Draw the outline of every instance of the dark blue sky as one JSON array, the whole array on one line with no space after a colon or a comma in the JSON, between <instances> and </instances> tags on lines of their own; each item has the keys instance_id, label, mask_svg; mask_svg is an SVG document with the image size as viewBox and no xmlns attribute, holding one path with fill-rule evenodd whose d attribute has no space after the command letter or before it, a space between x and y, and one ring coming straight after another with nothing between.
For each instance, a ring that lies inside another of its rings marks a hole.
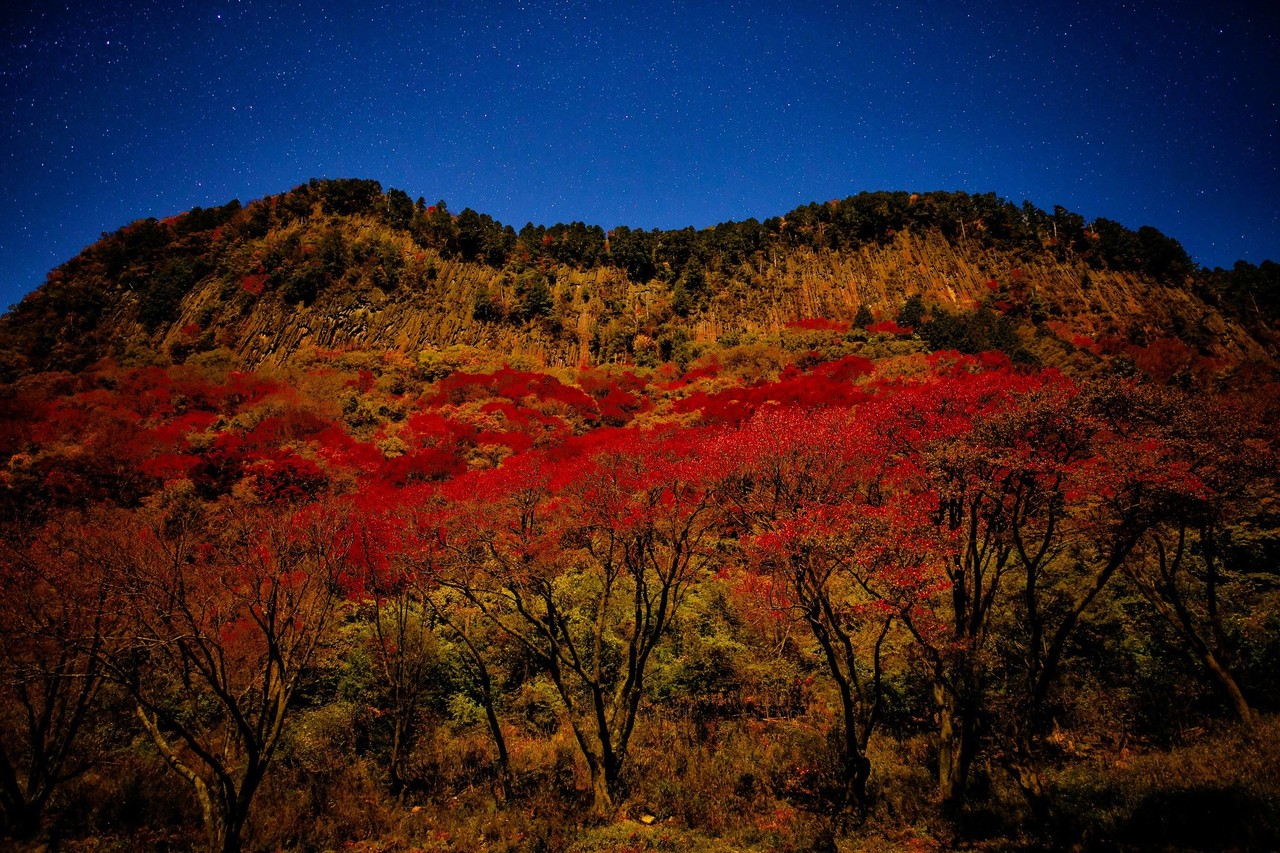
<instances>
[{"instance_id":1,"label":"dark blue sky","mask_svg":"<svg viewBox=\"0 0 1280 853\"><path fill-rule=\"evenodd\" d=\"M369 177L460 210L467 205L513 225L578 220L608 226L675 227L781 214L798 204L877 189L993 191L1008 198L1162 229L1208 266L1280 257L1280 33L1273 2L790 2L493 2L401 4L278 0L19 2L0 15L0 308L40 283L46 271L130 220L283 191L312 177Z\"/></svg>"}]
</instances>

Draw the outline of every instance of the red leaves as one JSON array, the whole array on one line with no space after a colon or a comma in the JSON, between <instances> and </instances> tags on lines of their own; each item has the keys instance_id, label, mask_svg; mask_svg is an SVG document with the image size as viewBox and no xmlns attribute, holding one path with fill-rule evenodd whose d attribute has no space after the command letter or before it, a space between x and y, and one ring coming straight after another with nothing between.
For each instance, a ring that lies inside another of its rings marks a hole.
<instances>
[{"instance_id":1,"label":"red leaves","mask_svg":"<svg viewBox=\"0 0 1280 853\"><path fill-rule=\"evenodd\" d=\"M1196 359L1197 355L1194 350L1178 338L1170 337L1161 337L1142 347L1130 347L1135 366L1145 374L1160 383L1167 383L1178 373L1188 370Z\"/></svg>"},{"instance_id":2,"label":"red leaves","mask_svg":"<svg viewBox=\"0 0 1280 853\"><path fill-rule=\"evenodd\" d=\"M745 387L736 387L714 393L698 391L674 403L675 412L698 412L704 424L741 424L763 407L780 406L797 408L850 407L868 398L867 390L853 381L874 371L874 362L859 356L848 356L839 360L819 365L807 373L786 372L780 381Z\"/></svg>"},{"instance_id":3,"label":"red leaves","mask_svg":"<svg viewBox=\"0 0 1280 853\"><path fill-rule=\"evenodd\" d=\"M684 523L727 489L773 484L744 504L723 504L715 524L728 537L749 529L764 514L774 520L748 544L761 554L808 550L880 578L879 594L892 601L936 595L940 563L959 546L938 519L946 502L968 502L994 524L1034 488L1037 501L1056 501L1078 530L1105 525L1103 510L1159 494L1199 499L1213 487L1202 480L1203 459L1149 424L1140 437L1121 424L1133 418L1119 403L1110 404L1111 422L1091 413L1077 384L1051 371L1019 371L999 352L972 356L945 351L925 358L930 374L917 380L877 380L873 362L855 355L803 370L790 365L777 381L735 386L714 361L658 388L637 371L600 368L579 370L575 386L547 373L504 368L486 373L453 372L435 384L402 421L389 420L361 442L336 423L337 411L262 376L235 372L210 376L187 367L104 370L17 397L5 419L6 489L28 488L55 502L117 500L137 502L166 483L190 479L202 499L212 503L245 500L279 508L307 505L332 492L393 495L408 488L405 500L426 500L414 484L436 484L452 504L441 526L454 541L481 540L509 551L515 563L555 562L603 530L620 537ZM360 394L377 394L373 370L351 372L348 385ZM1177 348L1157 340L1146 351L1167 366L1181 357ZM839 331L842 323L810 318L788 325L804 331ZM658 430L627 427L641 411L670 424ZM873 327L902 330L887 320Z\"/></svg>"},{"instance_id":4,"label":"red leaves","mask_svg":"<svg viewBox=\"0 0 1280 853\"><path fill-rule=\"evenodd\" d=\"M647 386L646 380L629 371L618 374L599 370L579 370L578 383L582 390L594 398L603 424L607 426L622 426L628 423L638 414L653 408L653 404L643 393Z\"/></svg>"},{"instance_id":5,"label":"red leaves","mask_svg":"<svg viewBox=\"0 0 1280 853\"><path fill-rule=\"evenodd\" d=\"M1092 352L1097 353L1099 349L1099 345L1091 338L1083 335L1075 334L1070 336L1069 341L1074 347Z\"/></svg>"},{"instance_id":6,"label":"red leaves","mask_svg":"<svg viewBox=\"0 0 1280 853\"><path fill-rule=\"evenodd\" d=\"M888 334L896 336L908 336L914 333L914 329L910 326L901 326L890 319L870 324L866 327L866 331L873 333Z\"/></svg>"},{"instance_id":7,"label":"red leaves","mask_svg":"<svg viewBox=\"0 0 1280 853\"><path fill-rule=\"evenodd\" d=\"M427 402L438 405L448 403L454 405L484 397L499 397L515 402L527 399L557 403L582 414L594 414L594 406L588 396L580 389L565 385L551 375L503 368L488 374L453 373L436 383L436 394Z\"/></svg>"},{"instance_id":8,"label":"red leaves","mask_svg":"<svg viewBox=\"0 0 1280 853\"><path fill-rule=\"evenodd\" d=\"M362 369L357 372L356 378L346 381L347 386L356 388L361 395L369 392L373 388L375 377L372 371L367 369Z\"/></svg>"},{"instance_id":9,"label":"red leaves","mask_svg":"<svg viewBox=\"0 0 1280 853\"><path fill-rule=\"evenodd\" d=\"M254 479L254 490L262 501L274 504L292 504L315 498L328 484L329 478L314 461L299 456L290 449L274 450L246 467L246 472Z\"/></svg>"},{"instance_id":10,"label":"red leaves","mask_svg":"<svg viewBox=\"0 0 1280 853\"><path fill-rule=\"evenodd\" d=\"M255 296L261 295L264 291L268 276L264 273L260 272L246 275L241 280L241 287L244 293Z\"/></svg>"}]
</instances>

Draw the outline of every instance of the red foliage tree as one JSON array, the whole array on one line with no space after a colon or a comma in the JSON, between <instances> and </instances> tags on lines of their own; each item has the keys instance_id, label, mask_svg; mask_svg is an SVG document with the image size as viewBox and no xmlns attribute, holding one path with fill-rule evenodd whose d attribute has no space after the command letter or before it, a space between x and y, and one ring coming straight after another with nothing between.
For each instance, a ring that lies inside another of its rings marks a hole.
<instances>
[{"instance_id":1,"label":"red foliage tree","mask_svg":"<svg viewBox=\"0 0 1280 853\"><path fill-rule=\"evenodd\" d=\"M868 804L866 784L872 767L865 753L881 709L882 650L895 616L894 609L862 589L871 575L900 574L905 565L899 552L885 547L895 533L885 527L889 520L866 444L868 434L853 414L843 409L811 410L773 407L725 437L725 453L737 463L721 485L718 496L730 519L743 530L754 564L773 576L810 630L838 694L840 705L837 764L841 779L840 808L852 805L864 813Z\"/></svg>"},{"instance_id":2,"label":"red foliage tree","mask_svg":"<svg viewBox=\"0 0 1280 853\"><path fill-rule=\"evenodd\" d=\"M1151 523L1139 547L1138 559L1125 563L1126 576L1181 640L1243 724L1255 727L1258 719L1233 670L1238 663L1237 644L1229 625L1251 611L1265 612L1267 608L1248 594L1249 587L1239 566L1232 566L1223 539L1229 541L1232 529L1249 530L1252 515L1270 511L1276 494L1277 449L1274 431L1267 426L1268 415L1250 401L1190 396L1167 389L1145 389L1139 424L1148 454L1158 454L1148 462L1166 475L1151 482Z\"/></svg>"},{"instance_id":3,"label":"red foliage tree","mask_svg":"<svg viewBox=\"0 0 1280 853\"><path fill-rule=\"evenodd\" d=\"M676 617L686 592L709 559L702 544L714 521L707 489L711 474L706 465L688 435L660 435L628 430L598 435L556 453L512 459L495 471L459 480L447 494L460 505L444 537L452 558L438 583L456 591L545 668L561 699L591 777L595 811L610 815L623 789L627 752L645 688L645 676L653 651ZM606 651L616 644L621 649L620 661Z\"/></svg>"},{"instance_id":4,"label":"red foliage tree","mask_svg":"<svg viewBox=\"0 0 1280 853\"><path fill-rule=\"evenodd\" d=\"M284 510L248 508L226 503L214 510L200 505L190 488L176 485L159 497L142 519L122 519L115 530L103 530L101 548L112 566L115 595L109 604L122 618L121 630L107 642L102 659L105 674L126 689L135 702L137 716L166 763L191 786L201 812L210 850L239 851L242 832L255 796L277 748L302 675L313 662L333 623L348 546L341 515L329 506L313 505Z\"/></svg>"},{"instance_id":5,"label":"red foliage tree","mask_svg":"<svg viewBox=\"0 0 1280 853\"><path fill-rule=\"evenodd\" d=\"M36 530L13 531L0 542L0 597L5 603L5 617L0 622L0 802L7 834L28 839L38 832L42 813L58 787L87 769L94 754L77 740L90 719L101 682L99 655L104 635L110 631L115 616L104 607L105 588L92 549L86 547L82 530L91 520L77 514L60 513Z\"/></svg>"}]
</instances>

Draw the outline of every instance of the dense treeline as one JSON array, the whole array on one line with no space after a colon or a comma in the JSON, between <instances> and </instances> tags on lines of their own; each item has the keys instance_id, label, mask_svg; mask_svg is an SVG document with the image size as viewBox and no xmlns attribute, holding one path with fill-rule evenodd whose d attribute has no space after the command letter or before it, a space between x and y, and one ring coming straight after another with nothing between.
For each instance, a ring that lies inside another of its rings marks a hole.
<instances>
[{"instance_id":1,"label":"dense treeline","mask_svg":"<svg viewBox=\"0 0 1280 853\"><path fill-rule=\"evenodd\" d=\"M658 277L688 286L698 267L719 269L738 265L758 252L804 246L815 249L848 250L891 238L896 231L938 229L950 239L972 239L984 245L1078 255L1096 266L1145 272L1158 280L1184 281L1195 269L1181 244L1147 225L1135 231L1103 218L1090 223L1081 216L1057 206L1051 215L1026 202L1019 206L990 194L947 193L865 192L840 200L801 206L781 217L723 223L706 229L646 230L619 226L609 231L579 222L549 226L527 225L518 231L468 207L454 218L442 201L430 206L420 197L415 205L404 192L393 188L384 195L378 182L370 180L315 180L286 194L251 206L251 233L288 224L291 219L308 216L317 202L327 215L374 215L394 229L409 230L420 244L463 259L501 268L514 258L529 262L544 258L582 268L610 265L626 271L633 281L645 281Z\"/></svg>"},{"instance_id":2,"label":"dense treeline","mask_svg":"<svg viewBox=\"0 0 1280 853\"><path fill-rule=\"evenodd\" d=\"M1238 261L1230 271L1218 269L1202 274L1198 284L1205 295L1228 308L1233 314L1244 319L1250 326L1273 329L1280 314L1280 264L1267 260L1256 266L1245 261Z\"/></svg>"},{"instance_id":3,"label":"dense treeline","mask_svg":"<svg viewBox=\"0 0 1280 853\"><path fill-rule=\"evenodd\" d=\"M371 849L824 849L1004 839L1007 844L1268 847L1280 840L1274 756L1280 638L1274 387L1244 395L1193 393L1147 377L1080 378L1014 364L1002 353L850 354L841 324L815 320L793 331L812 345L786 350L743 344L688 365L548 371L461 349L412 360L394 354L332 353L287 373L240 373L211 353L177 366L126 367L106 362L76 373L36 373L3 387L0 574L7 615L0 623L0 803L8 836L68 844L95 837L134 848L317 849L356 843ZM368 182L312 187L335 211L393 200Z\"/></svg>"}]
</instances>

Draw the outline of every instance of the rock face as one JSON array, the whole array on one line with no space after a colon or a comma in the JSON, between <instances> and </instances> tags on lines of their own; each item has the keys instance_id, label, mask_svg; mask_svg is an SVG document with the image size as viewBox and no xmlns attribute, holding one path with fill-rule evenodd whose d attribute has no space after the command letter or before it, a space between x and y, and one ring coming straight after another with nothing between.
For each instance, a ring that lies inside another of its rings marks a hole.
<instances>
[{"instance_id":1,"label":"rock face","mask_svg":"<svg viewBox=\"0 0 1280 853\"><path fill-rule=\"evenodd\" d=\"M1210 292L1189 262L1156 266L1157 255L1102 254L1090 241L1103 239L1085 228L1072 243L1058 238L1059 211L1042 221L988 196L880 194L801 208L782 219L726 225L700 232L606 232L578 224L514 231L468 210L455 218L439 206L411 205L372 182L313 182L281 196L127 226L67 262L0 322L0 367L11 377L29 370L75 368L101 358L182 360L213 349L246 368L282 366L329 351L396 350L410 355L462 345L489 349L549 365L686 359L707 348L765 337L814 317L858 327L889 319L916 326L933 318L987 312L1024 342L1051 338L1065 351L1116 340L1131 346L1174 338L1198 356L1228 364L1273 363L1278 345L1266 311L1245 317ZM995 239L988 224L1002 211L1025 222ZM966 221L964 210L984 204L985 218ZM947 212L919 214L927 203ZM839 223L857 213L857 229ZM356 202L345 183L360 184Z\"/></svg>"}]
</instances>

